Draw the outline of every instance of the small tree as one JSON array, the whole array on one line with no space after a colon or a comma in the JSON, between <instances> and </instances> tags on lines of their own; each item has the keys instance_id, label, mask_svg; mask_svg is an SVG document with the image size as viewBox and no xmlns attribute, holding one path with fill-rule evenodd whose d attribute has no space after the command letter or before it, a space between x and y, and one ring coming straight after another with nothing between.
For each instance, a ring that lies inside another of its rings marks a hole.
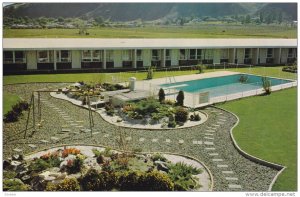
<instances>
[{"instance_id":1,"label":"small tree","mask_svg":"<svg viewBox=\"0 0 300 197\"><path fill-rule=\"evenodd\" d=\"M200 64L198 65L197 66L198 72L199 74L204 73L204 65Z\"/></svg>"},{"instance_id":2,"label":"small tree","mask_svg":"<svg viewBox=\"0 0 300 197\"><path fill-rule=\"evenodd\" d=\"M162 103L164 100L165 102L165 93L163 89L161 87L158 94L159 98L159 102Z\"/></svg>"},{"instance_id":3,"label":"small tree","mask_svg":"<svg viewBox=\"0 0 300 197\"><path fill-rule=\"evenodd\" d=\"M262 77L262 86L265 92L265 94L269 95L270 93L271 95L271 84L270 80L267 79L267 77Z\"/></svg>"},{"instance_id":4,"label":"small tree","mask_svg":"<svg viewBox=\"0 0 300 197\"><path fill-rule=\"evenodd\" d=\"M152 67L151 65L148 69L147 76L147 80L153 79L154 72Z\"/></svg>"},{"instance_id":5,"label":"small tree","mask_svg":"<svg viewBox=\"0 0 300 197\"><path fill-rule=\"evenodd\" d=\"M180 106L183 106L184 100L184 92L181 90L180 90L176 98L176 102L177 100L176 104Z\"/></svg>"}]
</instances>

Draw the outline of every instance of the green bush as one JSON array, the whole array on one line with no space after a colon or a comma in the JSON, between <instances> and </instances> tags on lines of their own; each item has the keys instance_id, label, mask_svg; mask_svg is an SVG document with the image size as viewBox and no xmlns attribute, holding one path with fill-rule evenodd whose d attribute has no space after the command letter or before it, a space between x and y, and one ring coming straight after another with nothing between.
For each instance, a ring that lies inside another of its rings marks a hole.
<instances>
[{"instance_id":1,"label":"green bush","mask_svg":"<svg viewBox=\"0 0 300 197\"><path fill-rule=\"evenodd\" d=\"M172 164L168 164L169 170L168 174L170 178L174 183L175 184L174 187L176 191L185 191L199 187L198 183L197 182L193 177L192 175L196 175L201 173L202 171L199 169L181 162L180 163Z\"/></svg>"},{"instance_id":2,"label":"green bush","mask_svg":"<svg viewBox=\"0 0 300 197\"><path fill-rule=\"evenodd\" d=\"M148 69L147 76L147 80L153 79L154 75L154 71L151 65Z\"/></svg>"},{"instance_id":3,"label":"green bush","mask_svg":"<svg viewBox=\"0 0 300 197\"><path fill-rule=\"evenodd\" d=\"M18 121L19 117L19 114L12 110L8 111L4 116L4 122L8 123L9 122L14 122Z\"/></svg>"},{"instance_id":4,"label":"green bush","mask_svg":"<svg viewBox=\"0 0 300 197\"><path fill-rule=\"evenodd\" d=\"M152 113L158 112L159 107L160 109L161 104L156 100L152 98L148 99L142 100L136 103L135 108L135 112L136 112L141 115L145 115L149 113L151 114Z\"/></svg>"},{"instance_id":5,"label":"green bush","mask_svg":"<svg viewBox=\"0 0 300 197\"><path fill-rule=\"evenodd\" d=\"M199 74L204 73L204 65L200 65L202 64L198 65L197 66L198 72Z\"/></svg>"},{"instance_id":6,"label":"green bush","mask_svg":"<svg viewBox=\"0 0 300 197\"><path fill-rule=\"evenodd\" d=\"M20 115L22 115L22 111L27 110L28 110L29 106L29 104L25 101L20 101L11 107L13 108L5 114L4 117L4 122L14 122L18 121Z\"/></svg>"},{"instance_id":7,"label":"green bush","mask_svg":"<svg viewBox=\"0 0 300 197\"><path fill-rule=\"evenodd\" d=\"M28 191L30 190L30 186L25 184L19 179L5 179L7 180L3 180L3 191Z\"/></svg>"},{"instance_id":8,"label":"green bush","mask_svg":"<svg viewBox=\"0 0 300 197\"><path fill-rule=\"evenodd\" d=\"M3 178L6 179L12 179L16 177L17 175L18 174L14 171L9 171L11 170L8 171L4 170L3 173Z\"/></svg>"},{"instance_id":9,"label":"green bush","mask_svg":"<svg viewBox=\"0 0 300 197\"><path fill-rule=\"evenodd\" d=\"M115 175L115 174L103 171L99 173L98 171L94 169L90 169L81 179L80 177L80 183L84 191L109 191L116 187L117 183L117 179Z\"/></svg>"},{"instance_id":10,"label":"green bush","mask_svg":"<svg viewBox=\"0 0 300 197\"><path fill-rule=\"evenodd\" d=\"M173 191L174 189L174 184L170 178L165 174L161 173L157 171L151 171L153 172L144 173L140 176L139 181L139 189L142 191Z\"/></svg>"},{"instance_id":11,"label":"green bush","mask_svg":"<svg viewBox=\"0 0 300 197\"><path fill-rule=\"evenodd\" d=\"M270 80L267 79L267 77L263 77L261 78L262 82L262 86L265 92L265 94L269 95L270 93L271 95L271 84Z\"/></svg>"},{"instance_id":12,"label":"green bush","mask_svg":"<svg viewBox=\"0 0 300 197\"><path fill-rule=\"evenodd\" d=\"M66 169L69 174L72 174L77 173L81 171L81 168L83 164L83 161L80 157L76 156L77 157L73 160L69 160L67 166L66 164Z\"/></svg>"},{"instance_id":13,"label":"green bush","mask_svg":"<svg viewBox=\"0 0 300 197\"><path fill-rule=\"evenodd\" d=\"M176 126L175 118L174 117L173 114L169 115L168 126L168 127L173 128L177 127Z\"/></svg>"},{"instance_id":14,"label":"green bush","mask_svg":"<svg viewBox=\"0 0 300 197\"><path fill-rule=\"evenodd\" d=\"M195 116L194 120L196 121L200 121L201 119L200 115L199 114L195 114Z\"/></svg>"},{"instance_id":15,"label":"green bush","mask_svg":"<svg viewBox=\"0 0 300 197\"><path fill-rule=\"evenodd\" d=\"M157 154L153 154L151 157L151 158L154 162L157 161L161 161L166 162L167 160L165 157L160 154L156 153Z\"/></svg>"},{"instance_id":16,"label":"green bush","mask_svg":"<svg viewBox=\"0 0 300 197\"><path fill-rule=\"evenodd\" d=\"M181 90L180 90L176 98L176 102L177 100L176 104L180 106L183 106L184 102L184 92Z\"/></svg>"},{"instance_id":17,"label":"green bush","mask_svg":"<svg viewBox=\"0 0 300 197\"><path fill-rule=\"evenodd\" d=\"M80 191L80 186L78 182L75 178L68 178L66 179L65 179L61 182L56 184L49 182L46 187L46 191Z\"/></svg>"},{"instance_id":18,"label":"green bush","mask_svg":"<svg viewBox=\"0 0 300 197\"><path fill-rule=\"evenodd\" d=\"M141 186L140 179L140 174L138 172L132 171L125 171L123 172L122 172L117 175L118 177L118 188L122 191L140 191L140 184Z\"/></svg>"},{"instance_id":19,"label":"green bush","mask_svg":"<svg viewBox=\"0 0 300 197\"><path fill-rule=\"evenodd\" d=\"M47 169L48 168L52 167L48 162L42 159L38 158L36 159L32 162L31 163L28 168L29 168L30 171L39 172Z\"/></svg>"},{"instance_id":20,"label":"green bush","mask_svg":"<svg viewBox=\"0 0 300 197\"><path fill-rule=\"evenodd\" d=\"M161 103L165 101L165 93L163 89L161 87L158 94L159 98L159 102Z\"/></svg>"},{"instance_id":21,"label":"green bush","mask_svg":"<svg viewBox=\"0 0 300 197\"><path fill-rule=\"evenodd\" d=\"M175 113L175 120L176 122L180 122L183 123L187 121L188 117L188 112L185 108L181 107L178 107Z\"/></svg>"},{"instance_id":22,"label":"green bush","mask_svg":"<svg viewBox=\"0 0 300 197\"><path fill-rule=\"evenodd\" d=\"M115 110L113 105L111 104L105 104L105 108L107 115L112 116L114 115L114 110Z\"/></svg>"}]
</instances>

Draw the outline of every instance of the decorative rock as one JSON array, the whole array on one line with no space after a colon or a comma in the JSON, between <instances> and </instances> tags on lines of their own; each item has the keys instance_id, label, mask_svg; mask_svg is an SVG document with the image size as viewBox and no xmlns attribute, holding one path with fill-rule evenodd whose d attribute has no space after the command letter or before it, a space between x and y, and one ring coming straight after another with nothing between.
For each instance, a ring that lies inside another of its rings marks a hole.
<instances>
[{"instance_id":1,"label":"decorative rock","mask_svg":"<svg viewBox=\"0 0 300 197\"><path fill-rule=\"evenodd\" d=\"M157 139L152 139L152 142L157 142L159 140Z\"/></svg>"},{"instance_id":2,"label":"decorative rock","mask_svg":"<svg viewBox=\"0 0 300 197\"><path fill-rule=\"evenodd\" d=\"M153 162L157 165L157 168L159 171L163 171L168 172L169 170L169 168L167 167L165 162L159 161L158 161Z\"/></svg>"},{"instance_id":3,"label":"decorative rock","mask_svg":"<svg viewBox=\"0 0 300 197\"><path fill-rule=\"evenodd\" d=\"M179 144L183 144L184 142L184 140L179 140Z\"/></svg>"},{"instance_id":4,"label":"decorative rock","mask_svg":"<svg viewBox=\"0 0 300 197\"><path fill-rule=\"evenodd\" d=\"M220 154L216 153L209 153L210 156L218 156Z\"/></svg>"},{"instance_id":5,"label":"decorative rock","mask_svg":"<svg viewBox=\"0 0 300 197\"><path fill-rule=\"evenodd\" d=\"M21 161L23 160L23 155L16 154L12 156L12 160Z\"/></svg>"},{"instance_id":6,"label":"decorative rock","mask_svg":"<svg viewBox=\"0 0 300 197\"><path fill-rule=\"evenodd\" d=\"M213 136L214 134L209 133L205 133L205 135L209 136Z\"/></svg>"},{"instance_id":7,"label":"decorative rock","mask_svg":"<svg viewBox=\"0 0 300 197\"><path fill-rule=\"evenodd\" d=\"M215 148L211 147L213 148L208 147L204 149L207 150L215 150Z\"/></svg>"},{"instance_id":8,"label":"decorative rock","mask_svg":"<svg viewBox=\"0 0 300 197\"><path fill-rule=\"evenodd\" d=\"M170 143L172 141L170 139L166 139L166 143Z\"/></svg>"},{"instance_id":9,"label":"decorative rock","mask_svg":"<svg viewBox=\"0 0 300 197\"><path fill-rule=\"evenodd\" d=\"M36 149L38 147L36 145L30 144L28 146L33 149Z\"/></svg>"},{"instance_id":10,"label":"decorative rock","mask_svg":"<svg viewBox=\"0 0 300 197\"><path fill-rule=\"evenodd\" d=\"M21 167L19 167L22 163L18 161L13 161L9 164L11 164L10 167L11 165L11 170L15 171L19 168Z\"/></svg>"},{"instance_id":11,"label":"decorative rock","mask_svg":"<svg viewBox=\"0 0 300 197\"><path fill-rule=\"evenodd\" d=\"M21 179L23 182L28 183L31 178L29 175L24 175Z\"/></svg>"},{"instance_id":12,"label":"decorative rock","mask_svg":"<svg viewBox=\"0 0 300 197\"><path fill-rule=\"evenodd\" d=\"M51 139L50 137L51 141L55 142L59 141L59 138L55 137L51 137Z\"/></svg>"},{"instance_id":13,"label":"decorative rock","mask_svg":"<svg viewBox=\"0 0 300 197\"><path fill-rule=\"evenodd\" d=\"M144 138L140 138L139 141L142 142L145 140Z\"/></svg>"},{"instance_id":14,"label":"decorative rock","mask_svg":"<svg viewBox=\"0 0 300 197\"><path fill-rule=\"evenodd\" d=\"M214 138L208 137L203 137L206 139L210 140L214 140Z\"/></svg>"},{"instance_id":15,"label":"decorative rock","mask_svg":"<svg viewBox=\"0 0 300 197\"><path fill-rule=\"evenodd\" d=\"M115 121L117 122L121 122L124 121L120 118L119 118Z\"/></svg>"}]
</instances>

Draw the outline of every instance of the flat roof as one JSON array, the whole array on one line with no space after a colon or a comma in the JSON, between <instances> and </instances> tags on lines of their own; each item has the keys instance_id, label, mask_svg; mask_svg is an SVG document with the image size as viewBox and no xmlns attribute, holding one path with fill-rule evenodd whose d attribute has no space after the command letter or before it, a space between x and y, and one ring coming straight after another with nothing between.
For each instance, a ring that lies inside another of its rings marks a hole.
<instances>
[{"instance_id":1,"label":"flat roof","mask_svg":"<svg viewBox=\"0 0 300 197\"><path fill-rule=\"evenodd\" d=\"M284 47L282 48L297 47L297 39L109 39L87 38L3 38L3 48L7 50L42 50L49 49L58 50L77 49L81 50L88 49L161 49L166 48L170 49L189 48L269 48L267 47L277 48Z\"/></svg>"}]
</instances>

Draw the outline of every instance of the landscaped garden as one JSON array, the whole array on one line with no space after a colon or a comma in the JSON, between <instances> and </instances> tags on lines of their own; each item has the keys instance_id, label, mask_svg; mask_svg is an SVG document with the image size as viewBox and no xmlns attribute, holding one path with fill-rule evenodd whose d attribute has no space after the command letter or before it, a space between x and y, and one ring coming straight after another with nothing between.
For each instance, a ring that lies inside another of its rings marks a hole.
<instances>
[{"instance_id":1,"label":"landscaped garden","mask_svg":"<svg viewBox=\"0 0 300 197\"><path fill-rule=\"evenodd\" d=\"M178 129L189 121L199 121L198 112L181 106L180 101L174 101L163 98L162 93L157 93L157 98L129 102L121 106L106 105L103 109L107 116L119 117L123 121L129 120L140 121L147 120L147 124L163 122L164 127L152 132L146 129L133 129L116 126L104 120L97 113L93 113L94 119L93 135L82 132L82 128L89 128L89 111L76 106L64 100L57 99L45 93L41 97L42 120L35 131L29 131L31 137L23 139L23 132L27 120L26 111L21 111L17 122L4 124L3 138L4 142L4 158L8 158L9 166L21 166L18 172L13 172L8 168L5 174L5 189L18 188L15 190L30 190L34 188L28 176L42 174L54 168L55 173L66 177L57 182L48 174L44 174L50 183L37 188L44 190L89 190L83 183L82 179L91 173L92 180L115 181L111 188L106 188L102 185L91 185L97 190L130 190L131 185L122 185L119 180L123 181L130 177L139 183L147 185L144 181L148 179L153 180L158 177L165 177L171 190L182 190L176 184L182 184L186 191L198 187L192 177L177 180L173 177L183 177L171 172L182 173L186 170L193 171L187 166L183 167L164 161L164 167L168 168L169 172L159 172L158 166L160 162L153 161L153 155L144 154L139 152L170 152L193 157L203 162L212 173L214 181L213 190L218 191L248 191L252 190L257 191L267 190L272 180L278 171L274 169L254 163L240 155L232 145L229 131L237 121L233 115L217 108L204 108L199 111L208 115L207 122L184 129ZM218 105L235 113L239 117L240 121L233 134L239 146L248 153L266 160L281 164L287 167L279 177L272 190L296 190L296 88L271 93L272 95L252 97ZM17 95L25 101L29 102L31 91L45 88L53 90L59 89L71 98L79 100L87 96L95 96L101 99L102 94L106 92L124 89L118 85L109 85L103 82L96 81L96 76L105 76L101 74L65 74L57 76L57 81L82 81L78 87L65 83L40 83L8 85L4 85L4 95ZM40 155L34 160L21 160L23 153L28 156L35 150L49 149L50 144L62 147L66 144L99 144L121 150L117 159L112 156L114 151L94 151L93 155L88 155L84 152L72 152L69 164L62 155L64 148L59 152L47 151L44 156ZM269 68L250 68L237 69L238 71L278 77L286 76L292 78L295 74L281 71L282 67L273 67ZM96 170L90 170L83 162L89 158L93 158ZM50 78L35 75L32 79L28 76L24 76L21 80L35 80L46 81ZM125 171L120 170L120 160L128 164ZM194 72L198 74L198 70L174 72L174 75ZM5 76L3 81L12 82L14 76ZM154 72L154 77L164 77L166 73ZM147 73L135 73L141 79L145 79ZM154 190L158 189L137 187L133 190ZM107 177L112 171L117 179L112 180ZM83 80L90 75L93 83ZM131 152L124 159L122 151ZM8 107L16 103L9 104L4 101L4 105ZM106 169L105 164L108 159L110 166ZM24 165L28 174L22 174ZM59 168L65 160L65 168ZM79 171L73 164L81 166ZM33 121L30 115L29 124ZM185 186L193 184L189 189ZM209 73L214 70L204 70ZM130 72L123 75L130 76ZM14 111L19 111L16 106ZM52 75L44 75L52 78ZM154 173L162 173L162 176ZM148 172L151 167L153 171Z\"/></svg>"},{"instance_id":2,"label":"landscaped garden","mask_svg":"<svg viewBox=\"0 0 300 197\"><path fill-rule=\"evenodd\" d=\"M5 160L4 171L4 191L105 191L188 191L192 190L196 191L202 186L198 176L202 177L203 169L198 168L191 165L186 162L176 162L168 160L164 155L158 154L139 154L125 153L114 151L108 148L104 149L85 147L81 147L81 150L77 148L70 148L51 150L42 154L33 154L26 158L22 158L22 156L14 156L12 161ZM166 155L168 157L172 160L172 156ZM176 156L174 158L184 158Z\"/></svg>"}]
</instances>

